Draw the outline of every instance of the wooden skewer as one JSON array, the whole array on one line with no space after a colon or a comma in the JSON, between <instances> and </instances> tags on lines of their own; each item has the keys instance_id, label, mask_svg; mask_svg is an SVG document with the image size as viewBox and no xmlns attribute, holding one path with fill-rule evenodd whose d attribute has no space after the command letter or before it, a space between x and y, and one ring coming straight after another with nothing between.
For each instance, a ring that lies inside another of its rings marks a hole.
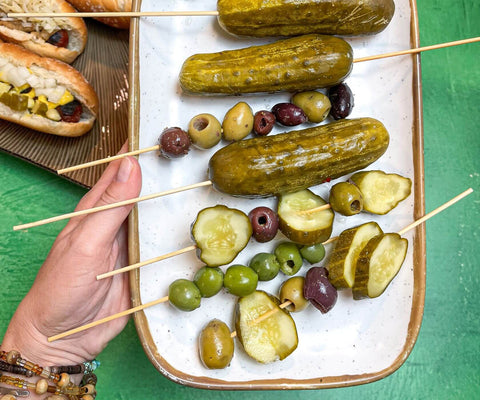
<instances>
[{"instance_id":1,"label":"wooden skewer","mask_svg":"<svg viewBox=\"0 0 480 400\"><path fill-rule=\"evenodd\" d=\"M195 250L197 247L196 245L192 245L182 249L171 252L154 258L125 267L114 270L103 274L97 275L96 279L99 280L136 269L157 262L185 253Z\"/></svg>"},{"instance_id":2,"label":"wooden skewer","mask_svg":"<svg viewBox=\"0 0 480 400\"><path fill-rule=\"evenodd\" d=\"M296 213L299 215L304 215L318 212L332 208L331 207L331 205L327 203L327 204L313 208L299 211Z\"/></svg>"},{"instance_id":3,"label":"wooden skewer","mask_svg":"<svg viewBox=\"0 0 480 400\"><path fill-rule=\"evenodd\" d=\"M153 301L110 316L85 325L48 338L48 342L54 341L96 326L123 316L129 315L136 312L157 304L168 301L168 296ZM402 234L408 231L449 207L473 192L472 187L463 192L418 220L410 224L397 233ZM279 306L283 308L288 306L289 301L286 301ZM253 320L258 322L264 319L263 315L258 318L259 319ZM271 313L269 316L274 313L272 310L266 313Z\"/></svg>"},{"instance_id":4,"label":"wooden skewer","mask_svg":"<svg viewBox=\"0 0 480 400\"><path fill-rule=\"evenodd\" d=\"M469 188L449 201L438 207L424 216L420 218L401 230L397 232L400 235L402 235L430 218L444 210L465 197L473 192L473 188Z\"/></svg>"},{"instance_id":5,"label":"wooden skewer","mask_svg":"<svg viewBox=\"0 0 480 400\"><path fill-rule=\"evenodd\" d=\"M161 145L156 145L150 147L133 151L112 156L102 159L97 160L58 170L56 171L59 175L85 168L91 167L102 164L107 163L130 156L134 156L152 151L159 150Z\"/></svg>"},{"instance_id":6,"label":"wooden skewer","mask_svg":"<svg viewBox=\"0 0 480 400\"><path fill-rule=\"evenodd\" d=\"M131 12L68 12L64 13L48 12L25 12L21 13L13 12L6 14L8 18L32 17L39 18L63 18L67 17L80 18L113 18L117 17L121 18L130 17L157 17L180 16L219 16L219 11L152 11L154 12L143 11L137 12L133 11Z\"/></svg>"},{"instance_id":7,"label":"wooden skewer","mask_svg":"<svg viewBox=\"0 0 480 400\"><path fill-rule=\"evenodd\" d=\"M183 186L165 191L143 196L115 203L108 204L106 205L83 210L78 211L54 217L49 218L34 222L12 227L14 231L25 229L42 225L66 219L101 211L107 210L118 207L132 204L164 196L171 194L193 189L195 188L212 185L210 180L190 185Z\"/></svg>"},{"instance_id":8,"label":"wooden skewer","mask_svg":"<svg viewBox=\"0 0 480 400\"><path fill-rule=\"evenodd\" d=\"M49 343L50 342L75 334L113 320L121 317L126 316L161 303L168 302L168 296L166 296L161 298L138 306L118 313L79 327L70 330L50 337L47 339Z\"/></svg>"},{"instance_id":9,"label":"wooden skewer","mask_svg":"<svg viewBox=\"0 0 480 400\"><path fill-rule=\"evenodd\" d=\"M455 41L434 45L416 48L406 50L387 53L371 56L359 58L353 60L354 63L373 60L386 58L403 55L419 53L420 52L426 51L448 47L477 42L480 41L480 37L475 37L473 38Z\"/></svg>"}]
</instances>

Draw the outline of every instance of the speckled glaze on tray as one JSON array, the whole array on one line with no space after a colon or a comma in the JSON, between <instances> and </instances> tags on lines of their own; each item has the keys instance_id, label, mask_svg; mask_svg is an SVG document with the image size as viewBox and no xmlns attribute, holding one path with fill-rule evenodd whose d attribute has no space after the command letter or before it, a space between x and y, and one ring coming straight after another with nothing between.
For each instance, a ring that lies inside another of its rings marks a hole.
<instances>
[{"instance_id":1,"label":"speckled glaze on tray","mask_svg":"<svg viewBox=\"0 0 480 400\"><path fill-rule=\"evenodd\" d=\"M410 241L407 257L399 273L383 295L375 299L353 301L350 290L341 291L336 306L325 316L312 307L293 315L299 335L299 347L285 360L266 365L259 364L248 357L237 340L235 354L230 366L223 370L209 370L203 367L197 354L197 338L202 327L213 318L220 318L233 329L234 297L224 292L210 299L203 299L201 308L189 313L179 312L168 304L161 304L135 314L135 323L145 351L155 367L173 381L190 386L213 389L307 389L354 385L378 380L393 372L405 361L414 345L422 319L425 288L425 230L422 225L404 236ZM228 109L241 100L248 102L254 111L271 108L276 103L288 100L289 94L280 94L234 97L194 97L183 94L178 84L178 73L185 58L194 53L242 47L269 41L231 37L219 27L214 17L188 17L137 19L132 25L130 77L132 83L130 116L131 124L130 134L132 149L155 145L161 131L168 126L186 127L190 119L197 114L207 112L221 120ZM422 125L419 56L405 56L356 64L347 82L355 95L355 106L351 117L373 117L383 121L391 136L388 152L367 169L379 169L408 176L413 182L413 194L387 215L375 216L364 213L353 217L335 216L333 236L350 227L372 220L377 222L385 232L396 232L424 214ZM275 206L275 198L253 200L236 198L217 192L212 187L203 187L138 204L130 220L130 263L142 261L191 245L190 227L201 208L222 204L248 212L258 205ZM208 159L221 145L207 151L192 149L183 159L168 161L152 153L140 156L143 178L142 195L207 180ZM153 264L131 273L132 302L135 306L167 295L169 283L178 278L192 279L195 271L203 265L192 252ZM415 4L406 0L397 0L394 19L385 31L375 36L348 38L356 58L419 46ZM135 3L136 10L215 10L215 1L144 1ZM251 241L232 263L246 264L253 255L261 251L271 252L276 244L285 238L279 233L274 242L262 244ZM284 277L280 275L272 281L259 283L259 289L276 294ZM327 199L330 187L340 179L312 188L315 193ZM277 127L275 133L289 130ZM307 266L299 272L305 274Z\"/></svg>"},{"instance_id":2,"label":"speckled glaze on tray","mask_svg":"<svg viewBox=\"0 0 480 400\"><path fill-rule=\"evenodd\" d=\"M91 131L79 137L70 138L41 133L0 119L0 149L50 171L55 172L60 169L115 155L126 140L128 131L128 66L129 32L109 27L93 20L86 20L88 31L88 41L85 50L72 65L84 75L94 88L99 98L98 117ZM106 167L106 164L76 171L63 175L65 178L88 188L96 182Z\"/></svg>"}]
</instances>

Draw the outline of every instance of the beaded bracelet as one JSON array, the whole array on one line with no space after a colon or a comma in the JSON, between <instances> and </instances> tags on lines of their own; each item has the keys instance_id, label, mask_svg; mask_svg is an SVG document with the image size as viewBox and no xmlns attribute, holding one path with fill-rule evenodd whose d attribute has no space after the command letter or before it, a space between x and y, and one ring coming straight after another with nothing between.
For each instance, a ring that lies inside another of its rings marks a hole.
<instances>
[{"instance_id":1,"label":"beaded bracelet","mask_svg":"<svg viewBox=\"0 0 480 400\"><path fill-rule=\"evenodd\" d=\"M62 366L55 366L45 367L51 372L55 374L66 373L73 375L78 374L85 374L90 373L96 370L100 364L100 362L96 360L88 361L76 365ZM11 365L4 361L0 360L0 371L8 372L20 375L24 375L28 377L32 377L34 375L33 371L28 370L25 368L18 365ZM4 358L1 356L0 354L0 358Z\"/></svg>"},{"instance_id":2,"label":"beaded bracelet","mask_svg":"<svg viewBox=\"0 0 480 400\"><path fill-rule=\"evenodd\" d=\"M8 365L4 368L10 368L9 372L16 373L25 370L25 375L31 376L36 375L42 377L35 384L25 380L0 373L0 383L2 383L35 392L37 394L43 394L48 393L54 395L47 398L52 400L62 398L57 396L65 395L71 400L93 400L96 395L95 387L97 380L96 375L92 372L99 364L96 360L82 364L80 368L84 374L81 385L76 385L70 381L70 374L66 372L52 372L51 368L44 368L22 358L19 352L14 350L9 352L0 351L0 358ZM77 366L68 366L66 367L54 367L58 371L65 368L68 369L78 370ZM56 384L54 386L48 384L49 380ZM20 369L14 367L20 367Z\"/></svg>"}]
</instances>

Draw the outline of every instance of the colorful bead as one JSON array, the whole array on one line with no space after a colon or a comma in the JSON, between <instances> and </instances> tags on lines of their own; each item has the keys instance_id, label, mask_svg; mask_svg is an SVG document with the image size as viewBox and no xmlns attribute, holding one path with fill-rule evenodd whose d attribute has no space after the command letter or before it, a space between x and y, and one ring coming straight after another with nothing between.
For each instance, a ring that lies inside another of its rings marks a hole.
<instances>
[{"instance_id":1,"label":"colorful bead","mask_svg":"<svg viewBox=\"0 0 480 400\"><path fill-rule=\"evenodd\" d=\"M63 388L67 387L70 382L70 378L69 374L65 373L61 373L60 375L60 379L57 383L57 385L59 388Z\"/></svg>"},{"instance_id":2,"label":"colorful bead","mask_svg":"<svg viewBox=\"0 0 480 400\"><path fill-rule=\"evenodd\" d=\"M81 388L85 390L85 394L92 394L96 393L95 388L95 386L91 384L88 384L84 386Z\"/></svg>"},{"instance_id":3,"label":"colorful bead","mask_svg":"<svg viewBox=\"0 0 480 400\"><path fill-rule=\"evenodd\" d=\"M48 388L48 381L45 379L41 379L37 381L35 391L38 394L44 394L47 392Z\"/></svg>"},{"instance_id":4,"label":"colorful bead","mask_svg":"<svg viewBox=\"0 0 480 400\"><path fill-rule=\"evenodd\" d=\"M0 400L16 400L16 397L15 396L10 394L7 394L0 397Z\"/></svg>"},{"instance_id":5,"label":"colorful bead","mask_svg":"<svg viewBox=\"0 0 480 400\"><path fill-rule=\"evenodd\" d=\"M8 351L6 358L6 362L10 364L15 365L20 357L20 353L17 351L13 350L9 352Z\"/></svg>"}]
</instances>

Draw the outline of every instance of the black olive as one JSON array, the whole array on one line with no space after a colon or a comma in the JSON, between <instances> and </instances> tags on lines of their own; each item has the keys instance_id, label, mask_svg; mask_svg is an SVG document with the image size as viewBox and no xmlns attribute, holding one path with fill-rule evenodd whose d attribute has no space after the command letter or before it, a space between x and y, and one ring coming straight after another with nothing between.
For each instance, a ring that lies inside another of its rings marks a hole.
<instances>
[{"instance_id":1,"label":"black olive","mask_svg":"<svg viewBox=\"0 0 480 400\"><path fill-rule=\"evenodd\" d=\"M331 104L330 115L336 120L343 119L349 116L354 106L354 99L353 94L351 90L347 84L342 83L329 89L328 96L330 100Z\"/></svg>"}]
</instances>

